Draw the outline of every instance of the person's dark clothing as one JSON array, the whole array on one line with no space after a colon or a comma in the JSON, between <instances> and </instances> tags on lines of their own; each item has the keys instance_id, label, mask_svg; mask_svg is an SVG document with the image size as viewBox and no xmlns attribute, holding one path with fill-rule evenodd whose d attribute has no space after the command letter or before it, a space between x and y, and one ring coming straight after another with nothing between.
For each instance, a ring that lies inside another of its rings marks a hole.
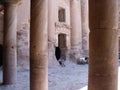
<instances>
[{"instance_id":1,"label":"person's dark clothing","mask_svg":"<svg viewBox=\"0 0 120 90\"><path fill-rule=\"evenodd\" d=\"M57 60L59 60L61 56L61 51L59 47L56 47L55 50L55 55Z\"/></svg>"},{"instance_id":2,"label":"person's dark clothing","mask_svg":"<svg viewBox=\"0 0 120 90\"><path fill-rule=\"evenodd\" d=\"M57 60L62 67L64 67L65 66L63 61L61 59L61 52L60 47L56 47L55 50L55 55Z\"/></svg>"}]
</instances>

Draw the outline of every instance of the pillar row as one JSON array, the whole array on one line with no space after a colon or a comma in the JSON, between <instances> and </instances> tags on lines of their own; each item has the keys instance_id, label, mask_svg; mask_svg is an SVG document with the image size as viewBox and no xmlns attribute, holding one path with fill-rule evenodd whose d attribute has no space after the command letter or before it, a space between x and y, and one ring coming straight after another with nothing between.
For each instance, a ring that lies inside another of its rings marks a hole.
<instances>
[{"instance_id":1,"label":"pillar row","mask_svg":"<svg viewBox=\"0 0 120 90\"><path fill-rule=\"evenodd\" d=\"M15 1L15 3L13 0L10 2L5 2L4 7L4 36L3 47L4 45L3 49L4 47L3 52L4 50L3 55L3 83L6 84L12 84L16 83L17 75L17 58L16 49L17 51L16 46L16 38L17 22L17 10L18 2Z\"/></svg>"},{"instance_id":2,"label":"pillar row","mask_svg":"<svg viewBox=\"0 0 120 90\"><path fill-rule=\"evenodd\" d=\"M48 18L47 14L47 10L48 0L31 0L31 20L30 29L31 27L30 32L30 90L48 90L48 75L47 77L48 73L48 39L47 24Z\"/></svg>"},{"instance_id":3,"label":"pillar row","mask_svg":"<svg viewBox=\"0 0 120 90\"><path fill-rule=\"evenodd\" d=\"M90 56L89 65L89 75L88 86L88 90L117 90L118 71L118 50L118 39L117 35L118 23L118 12L117 14L118 6L117 4L119 2L116 0L89 0L89 11L90 23L89 21L90 29L90 43L89 58Z\"/></svg>"}]
</instances>

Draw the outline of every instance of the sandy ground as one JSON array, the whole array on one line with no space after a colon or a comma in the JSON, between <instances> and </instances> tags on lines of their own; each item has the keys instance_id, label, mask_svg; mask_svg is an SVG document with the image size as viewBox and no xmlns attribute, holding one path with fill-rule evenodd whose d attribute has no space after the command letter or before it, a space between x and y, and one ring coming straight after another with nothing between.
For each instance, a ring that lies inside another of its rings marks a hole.
<instances>
[{"instance_id":1,"label":"sandy ground","mask_svg":"<svg viewBox=\"0 0 120 90\"><path fill-rule=\"evenodd\" d=\"M78 65L71 62L66 62L66 66L64 67L58 66L49 68L49 75L48 73L49 79L49 90L77 90L87 85L87 81L88 77L87 72L88 74L88 66L87 64L83 65Z\"/></svg>"},{"instance_id":2,"label":"sandy ground","mask_svg":"<svg viewBox=\"0 0 120 90\"><path fill-rule=\"evenodd\" d=\"M71 62L66 62L66 66L64 67L59 66L49 67L48 78L49 86L49 90L87 90L87 86L86 88L88 81L87 82L88 78L88 66L87 64L83 65L78 65ZM29 90L29 71L18 71L17 77L18 81L17 79L17 84L15 85L0 85L0 90ZM0 84L2 81L2 71L0 71ZM120 82L120 78L119 76L119 80Z\"/></svg>"},{"instance_id":3,"label":"sandy ground","mask_svg":"<svg viewBox=\"0 0 120 90\"><path fill-rule=\"evenodd\" d=\"M49 90L76 90L81 88L85 86L86 86L87 82L88 65L87 64L85 65L77 65L71 62L66 62L65 64L67 65L64 67L59 66L49 67L48 72L48 80ZM6 85L8 86L2 85L0 86L0 90L29 90L29 71L18 71L17 77L18 81L17 79L17 84L15 85ZM2 82L2 70L0 73L0 82Z\"/></svg>"}]
</instances>

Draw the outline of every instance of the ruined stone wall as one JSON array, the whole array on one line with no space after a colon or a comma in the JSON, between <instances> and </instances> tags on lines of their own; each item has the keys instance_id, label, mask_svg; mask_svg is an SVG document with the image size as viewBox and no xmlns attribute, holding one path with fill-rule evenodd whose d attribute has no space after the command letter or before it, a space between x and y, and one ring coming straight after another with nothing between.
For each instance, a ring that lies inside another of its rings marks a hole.
<instances>
[{"instance_id":1,"label":"ruined stone wall","mask_svg":"<svg viewBox=\"0 0 120 90\"><path fill-rule=\"evenodd\" d=\"M18 8L18 27L17 25L18 29L19 30L22 26L23 28L23 25L27 23L27 25L29 21L30 23L30 0L22 0L22 3L21 4Z\"/></svg>"},{"instance_id":2,"label":"ruined stone wall","mask_svg":"<svg viewBox=\"0 0 120 90\"><path fill-rule=\"evenodd\" d=\"M18 64L18 68L23 69L28 69L29 67L29 38L30 24L29 26L30 22L30 0L22 0L22 4L18 7L18 17L17 32L17 56Z\"/></svg>"},{"instance_id":3,"label":"ruined stone wall","mask_svg":"<svg viewBox=\"0 0 120 90\"><path fill-rule=\"evenodd\" d=\"M28 69L29 67L29 25L25 24L27 25L23 26L23 28L22 28L18 31L17 32L17 56L18 64L18 68L23 69Z\"/></svg>"}]
</instances>

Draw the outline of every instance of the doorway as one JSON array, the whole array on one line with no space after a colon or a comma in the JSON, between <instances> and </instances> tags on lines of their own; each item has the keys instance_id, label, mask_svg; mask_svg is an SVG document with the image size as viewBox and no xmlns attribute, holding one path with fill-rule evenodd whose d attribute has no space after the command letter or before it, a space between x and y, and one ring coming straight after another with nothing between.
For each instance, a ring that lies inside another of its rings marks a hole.
<instances>
[{"instance_id":1,"label":"doorway","mask_svg":"<svg viewBox=\"0 0 120 90\"><path fill-rule=\"evenodd\" d=\"M66 34L59 34L58 37L58 47L60 47L61 53L61 58L62 60L66 60L67 54L67 45Z\"/></svg>"}]
</instances>

